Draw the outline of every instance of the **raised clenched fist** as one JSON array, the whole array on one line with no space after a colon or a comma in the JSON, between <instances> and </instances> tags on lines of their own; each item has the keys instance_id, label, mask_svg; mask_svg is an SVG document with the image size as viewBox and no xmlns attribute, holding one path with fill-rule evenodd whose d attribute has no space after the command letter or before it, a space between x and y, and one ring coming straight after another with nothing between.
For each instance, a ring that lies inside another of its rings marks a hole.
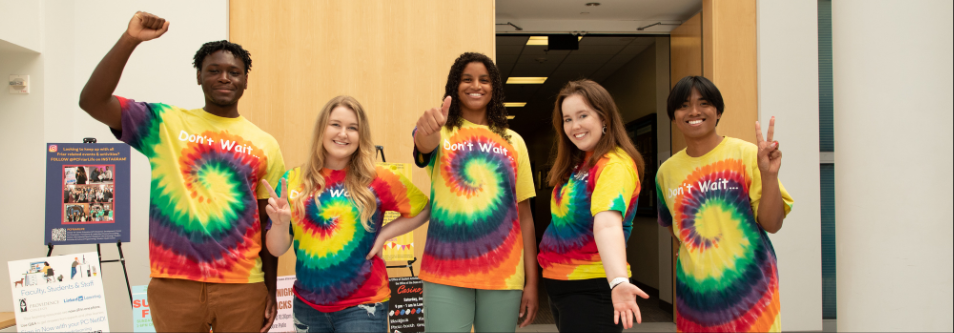
<instances>
[{"instance_id":1,"label":"raised clenched fist","mask_svg":"<svg viewBox=\"0 0 954 333\"><path fill-rule=\"evenodd\" d=\"M146 12L138 11L132 18L129 23L127 30L127 33L132 37L142 42L157 38L164 34L168 30L170 23L164 19L152 14Z\"/></svg>"}]
</instances>

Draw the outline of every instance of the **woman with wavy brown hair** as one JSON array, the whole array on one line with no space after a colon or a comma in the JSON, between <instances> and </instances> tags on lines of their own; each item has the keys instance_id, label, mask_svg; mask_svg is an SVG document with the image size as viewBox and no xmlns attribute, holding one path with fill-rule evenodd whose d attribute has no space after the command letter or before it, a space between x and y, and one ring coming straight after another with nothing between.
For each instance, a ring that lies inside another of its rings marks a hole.
<instances>
[{"instance_id":1,"label":"woman with wavy brown hair","mask_svg":"<svg viewBox=\"0 0 954 333\"><path fill-rule=\"evenodd\" d=\"M553 124L558 136L556 157L548 179L550 185L554 187L551 198L552 221L542 237L538 260L543 269L543 279L558 329L562 332L594 331L619 332L632 326L634 315L638 323L642 321L635 297L649 298L645 293L629 281L632 274L626 260L626 243L631 231L644 168L643 158L627 136L621 117L612 97L602 86L588 79L568 82L559 93L553 110Z\"/></svg>"}]
</instances>

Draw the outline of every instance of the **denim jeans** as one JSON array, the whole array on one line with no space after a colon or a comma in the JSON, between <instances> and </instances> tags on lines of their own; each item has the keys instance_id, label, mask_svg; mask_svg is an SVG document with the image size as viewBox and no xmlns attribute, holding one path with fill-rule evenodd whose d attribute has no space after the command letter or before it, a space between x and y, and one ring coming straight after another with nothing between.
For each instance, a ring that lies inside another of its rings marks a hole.
<instances>
[{"instance_id":1,"label":"denim jeans","mask_svg":"<svg viewBox=\"0 0 954 333\"><path fill-rule=\"evenodd\" d=\"M388 308L388 302L360 305L346 308L336 312L324 313L313 308L296 297L293 303L294 323L297 332L387 332Z\"/></svg>"}]
</instances>

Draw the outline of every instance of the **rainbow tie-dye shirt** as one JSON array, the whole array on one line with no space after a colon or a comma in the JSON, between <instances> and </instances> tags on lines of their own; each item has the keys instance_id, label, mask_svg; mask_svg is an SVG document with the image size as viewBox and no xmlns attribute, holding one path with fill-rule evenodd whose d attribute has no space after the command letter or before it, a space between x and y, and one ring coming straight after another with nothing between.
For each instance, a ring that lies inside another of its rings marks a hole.
<instances>
[{"instance_id":1,"label":"rainbow tie-dye shirt","mask_svg":"<svg viewBox=\"0 0 954 333\"><path fill-rule=\"evenodd\" d=\"M606 276L593 234L594 216L601 212L614 210L621 213L624 236L628 241L635 215L640 187L635 163L629 155L619 148L602 156L593 167L587 169L585 165L590 155L574 169L567 183L554 187L550 203L552 220L541 240L538 261L543 269L543 277L556 280L580 280L602 278ZM627 263L627 278L632 275Z\"/></svg>"},{"instance_id":2,"label":"rainbow tie-dye shirt","mask_svg":"<svg viewBox=\"0 0 954 333\"><path fill-rule=\"evenodd\" d=\"M296 258L296 279L293 290L298 298L321 312L333 312L361 304L389 301L390 293L385 261L376 256L369 260L365 259L381 229L385 211L399 212L402 217L413 217L422 211L429 199L405 177L379 165L370 187L376 199L377 206L370 222L374 231L368 232L362 225L358 208L349 197L344 184L346 170L321 169L326 188L316 195L301 196L303 175L299 167L291 170L282 177L288 181L289 200L293 207L297 206L297 200L304 200L305 211L303 216L294 208L290 226Z\"/></svg>"},{"instance_id":3,"label":"rainbow tie-dye shirt","mask_svg":"<svg viewBox=\"0 0 954 333\"><path fill-rule=\"evenodd\" d=\"M717 147L700 157L689 157L684 149L663 163L657 175L658 216L660 225L672 227L681 244L676 269L677 330L681 331L760 332L781 331L779 285L776 257L772 244L766 233L757 222L758 207L762 189L761 177L757 164L757 147L753 144L726 136ZM790 211L794 200L779 183L786 216Z\"/></svg>"},{"instance_id":4,"label":"rainbow tie-dye shirt","mask_svg":"<svg viewBox=\"0 0 954 333\"><path fill-rule=\"evenodd\" d=\"M449 130L444 126L441 131L441 144L432 153L425 155L414 151L416 164L421 167L426 166L431 178L431 215L421 267L420 278L425 281L458 287L491 290L522 290L524 286L524 264L523 241L518 212L518 203L535 196L527 149L522 137L509 129L510 142L490 130L488 126L474 124L464 120L462 126Z\"/></svg>"},{"instance_id":5,"label":"rainbow tie-dye shirt","mask_svg":"<svg viewBox=\"0 0 954 333\"><path fill-rule=\"evenodd\" d=\"M201 109L187 110L168 105L137 102L116 96L121 106L122 132L114 131L118 138L146 156L151 164L149 239L151 277L180 279L219 283L254 283L264 281L261 257L261 230L257 200L270 197L266 188L258 186L260 180L277 181L284 171L284 163L276 140L243 117L227 118L216 116Z\"/></svg>"}]
</instances>

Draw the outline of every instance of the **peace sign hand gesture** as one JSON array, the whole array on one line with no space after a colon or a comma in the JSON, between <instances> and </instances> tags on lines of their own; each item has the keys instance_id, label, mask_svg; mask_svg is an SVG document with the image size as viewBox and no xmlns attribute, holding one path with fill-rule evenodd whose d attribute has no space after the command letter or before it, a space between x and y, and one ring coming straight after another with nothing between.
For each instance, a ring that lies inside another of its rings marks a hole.
<instances>
[{"instance_id":1,"label":"peace sign hand gesture","mask_svg":"<svg viewBox=\"0 0 954 333\"><path fill-rule=\"evenodd\" d=\"M273 224L272 228L278 227L283 228L290 222L291 214L290 206L287 199L288 195L287 182L284 180L280 180L279 184L281 187L282 195L279 197L267 180L262 179L262 183L268 190L270 194L266 208L266 212Z\"/></svg>"},{"instance_id":2,"label":"peace sign hand gesture","mask_svg":"<svg viewBox=\"0 0 954 333\"><path fill-rule=\"evenodd\" d=\"M766 139L763 139L760 123L756 120L756 136L758 151L757 158L759 171L764 174L777 175L781 164L782 154L779 149L779 143L773 140L774 133L775 117L773 116L770 121Z\"/></svg>"}]
</instances>

